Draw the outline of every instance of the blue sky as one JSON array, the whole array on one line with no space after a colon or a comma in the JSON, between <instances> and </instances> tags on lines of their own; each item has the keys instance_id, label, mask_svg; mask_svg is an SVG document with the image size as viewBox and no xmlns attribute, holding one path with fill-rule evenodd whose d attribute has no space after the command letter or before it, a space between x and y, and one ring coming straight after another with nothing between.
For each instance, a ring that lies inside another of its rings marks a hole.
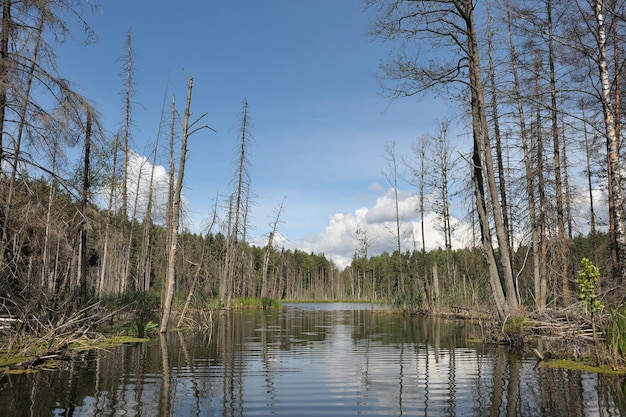
<instances>
[{"instance_id":1,"label":"blue sky","mask_svg":"<svg viewBox=\"0 0 626 417\"><path fill-rule=\"evenodd\" d=\"M374 241L373 251L394 250L387 220L376 219L372 214L391 209L389 185L383 176L385 144L394 140L399 154L407 152L416 137L436 130L437 122L452 111L436 99L405 99L391 103L383 97L376 79L379 63L387 58L390 46L367 37L370 13L364 13L361 0L322 0L307 2L298 0L180 1L106 0L94 14L83 14L99 37L98 43L83 46L78 32L58 50L59 71L100 108L106 128L114 133L121 124L123 80L122 68L126 33L131 29L135 56L134 150L140 155L148 155L156 135L164 95L175 94L182 113L186 90L185 76L194 76L192 111L196 117L208 112L203 120L218 132L201 131L191 137L185 178L188 226L195 231L210 214L216 194L228 195L234 171L233 150L237 143L242 100L247 99L254 137L251 153L251 178L255 204L252 210L252 235L261 241L267 234L276 208L285 197L281 229L284 247L323 252L343 267L356 250L355 227L366 228ZM415 202L408 184L402 191L406 220L413 225ZM433 246L439 244L433 230ZM167 165L165 154L158 163Z\"/></svg>"}]
</instances>

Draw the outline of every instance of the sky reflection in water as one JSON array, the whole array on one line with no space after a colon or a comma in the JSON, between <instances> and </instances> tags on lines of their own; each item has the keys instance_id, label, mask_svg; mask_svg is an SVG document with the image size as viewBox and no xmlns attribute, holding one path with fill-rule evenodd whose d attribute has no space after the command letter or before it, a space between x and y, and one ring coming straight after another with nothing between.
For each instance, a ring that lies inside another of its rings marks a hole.
<instances>
[{"instance_id":1,"label":"sky reflection in water","mask_svg":"<svg viewBox=\"0 0 626 417\"><path fill-rule=\"evenodd\" d=\"M133 416L196 415L200 416L329 415L510 416L626 416L624 379L581 372L536 368L534 358L515 355L501 348L466 343L478 330L469 323L414 317L402 317L382 311L372 311L370 304L288 304L280 311L236 311L215 316L215 328L209 333L169 333L166 339L157 338L148 344L131 345L89 353L58 371L2 377L0 388L0 403L6 405L7 415L102 416L124 415Z\"/></svg>"}]
</instances>

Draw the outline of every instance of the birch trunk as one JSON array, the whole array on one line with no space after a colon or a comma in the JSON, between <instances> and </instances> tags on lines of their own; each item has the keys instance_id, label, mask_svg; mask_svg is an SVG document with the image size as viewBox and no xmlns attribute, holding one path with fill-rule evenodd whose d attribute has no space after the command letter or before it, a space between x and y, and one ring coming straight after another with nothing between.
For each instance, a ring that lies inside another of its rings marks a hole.
<instances>
[{"instance_id":1,"label":"birch trunk","mask_svg":"<svg viewBox=\"0 0 626 417\"><path fill-rule=\"evenodd\" d=\"M604 20L604 9L603 0L596 0L594 4L594 12L597 28L598 64L601 89L601 99L604 117L607 148L608 167L610 171L609 186L612 192L614 207L613 217L615 226L614 241L617 251L619 271L618 276L622 282L626 281L626 230L624 222L624 213L622 203L621 174L619 156L619 141L617 135L614 108L611 99L611 88L608 69L606 45L606 30Z\"/></svg>"}]
</instances>

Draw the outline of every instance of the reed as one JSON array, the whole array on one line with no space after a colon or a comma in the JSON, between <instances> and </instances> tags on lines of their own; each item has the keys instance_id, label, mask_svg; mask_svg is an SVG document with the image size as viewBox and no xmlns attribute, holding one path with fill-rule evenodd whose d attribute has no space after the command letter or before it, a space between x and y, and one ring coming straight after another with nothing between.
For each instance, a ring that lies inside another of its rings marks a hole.
<instances>
[{"instance_id":1,"label":"reed","mask_svg":"<svg viewBox=\"0 0 626 417\"><path fill-rule=\"evenodd\" d=\"M622 359L626 359L626 306L622 306L618 308L611 310L604 331L607 345L611 354Z\"/></svg>"}]
</instances>

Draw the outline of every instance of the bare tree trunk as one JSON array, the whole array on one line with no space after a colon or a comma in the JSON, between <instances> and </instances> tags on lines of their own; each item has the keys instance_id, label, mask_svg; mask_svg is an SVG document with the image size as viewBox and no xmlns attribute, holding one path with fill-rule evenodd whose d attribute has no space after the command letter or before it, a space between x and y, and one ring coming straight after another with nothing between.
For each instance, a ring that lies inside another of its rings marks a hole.
<instances>
[{"instance_id":1,"label":"bare tree trunk","mask_svg":"<svg viewBox=\"0 0 626 417\"><path fill-rule=\"evenodd\" d=\"M184 321L186 314L191 303L192 298L196 287L199 276L204 264L202 262L196 265L196 271L194 274L194 276L188 292L187 297L177 323L177 327L181 327Z\"/></svg>"},{"instance_id":2,"label":"bare tree trunk","mask_svg":"<svg viewBox=\"0 0 626 417\"><path fill-rule=\"evenodd\" d=\"M174 191L172 209L171 238L168 257L168 267L166 279L166 289L161 321L160 328L160 333L166 333L167 331L175 289L178 236L178 232L180 219L180 206L187 151L188 138L198 130L209 126L202 126L191 130L193 127L204 115L192 122L190 120L191 110L190 112L193 83L193 79L191 76L188 81L188 88L186 105L184 114L182 138L181 139L181 151L178 171L178 175Z\"/></svg>"},{"instance_id":3,"label":"bare tree trunk","mask_svg":"<svg viewBox=\"0 0 626 417\"><path fill-rule=\"evenodd\" d=\"M124 85L123 130L121 134L122 138L122 168L121 191L121 222L120 226L122 237L132 236L132 225L128 225L128 199L129 163L129 159L132 135L131 129L132 125L133 107L133 103L132 99L134 90L134 54L132 48L132 34L130 30L126 33L126 40L125 45L126 51L123 69L126 76ZM127 289L130 276L131 254L131 242L127 239L122 241L122 254L121 277L119 277L119 291L123 294Z\"/></svg>"},{"instance_id":4,"label":"bare tree trunk","mask_svg":"<svg viewBox=\"0 0 626 417\"><path fill-rule=\"evenodd\" d=\"M398 188L398 168L397 157L395 147L395 143L388 143L385 148L387 165L388 165L389 172L385 173L385 177L394 190L394 197L395 219L396 227L395 234L397 255L398 273L398 288L404 304L406 303L406 295L403 271L402 253L401 242L402 238L401 233L401 221L399 209Z\"/></svg>"},{"instance_id":5,"label":"bare tree trunk","mask_svg":"<svg viewBox=\"0 0 626 417\"><path fill-rule=\"evenodd\" d=\"M590 238L591 242L593 263L597 266L598 262L597 244L594 203L592 178L591 155L593 145L589 140L584 107L584 103L581 103L581 112L583 121L584 131L585 156L587 184L588 189L589 205Z\"/></svg>"},{"instance_id":6,"label":"bare tree trunk","mask_svg":"<svg viewBox=\"0 0 626 417\"><path fill-rule=\"evenodd\" d=\"M597 27L598 65L601 88L601 99L604 116L609 174L609 186L612 191L614 210L613 216L615 225L614 240L617 250L619 270L618 276L622 282L626 282L626 228L624 217L623 202L621 184L621 173L619 149L619 139L617 135L613 104L611 98L611 88L608 69L606 47L606 30L604 22L604 9L603 0L594 0L594 13Z\"/></svg>"},{"instance_id":7,"label":"bare tree trunk","mask_svg":"<svg viewBox=\"0 0 626 417\"><path fill-rule=\"evenodd\" d=\"M539 232L535 199L535 181L534 183L535 172L533 168L531 152L529 142L529 134L526 127L526 120L518 71L518 59L515 47L511 25L510 11L507 10L507 19L512 70L514 79L514 93L517 106L520 128L520 133L524 158L525 174L531 233L533 262L533 278L535 297L535 307L540 310L546 308L547 290L546 276L541 274L540 266L542 261L541 258Z\"/></svg>"},{"instance_id":8,"label":"bare tree trunk","mask_svg":"<svg viewBox=\"0 0 626 417\"><path fill-rule=\"evenodd\" d=\"M104 242L103 254L101 264L101 269L99 281L96 292L99 297L103 296L105 292L105 282L109 273L108 274L109 260L109 249L111 237L110 234L110 229L114 198L116 186L115 185L117 161L119 142L119 137L116 135L114 142L112 171L110 180L109 197L106 214L106 218Z\"/></svg>"},{"instance_id":9,"label":"bare tree trunk","mask_svg":"<svg viewBox=\"0 0 626 417\"><path fill-rule=\"evenodd\" d=\"M564 204L563 189L561 151L558 122L558 110L555 67L554 40L552 18L552 0L546 0L547 30L548 57L549 67L549 82L551 105L551 133L553 144L553 169L555 174L556 205L558 244L559 250L561 257L561 270L558 272L561 283L562 297L563 304L567 305L569 301L569 261L566 248L567 247L564 217Z\"/></svg>"},{"instance_id":10,"label":"bare tree trunk","mask_svg":"<svg viewBox=\"0 0 626 417\"><path fill-rule=\"evenodd\" d=\"M123 161L122 184L122 208L121 206L122 219L125 223L127 219L128 201L128 180L129 158L132 118L132 96L134 85L133 75L134 71L133 59L134 55L132 48L132 32L129 30L126 37L126 60L124 66L124 70L126 74L126 78L124 94L124 127L122 139L123 139Z\"/></svg>"},{"instance_id":11,"label":"bare tree trunk","mask_svg":"<svg viewBox=\"0 0 626 417\"><path fill-rule=\"evenodd\" d=\"M47 19L46 13L42 10L38 23L33 53L27 75L27 82L18 120L18 130L15 139L12 162L10 168L10 174L7 195L4 206L4 218L2 227L0 251L0 265L2 265L4 260L5 245L8 239L8 230L10 226L9 220L13 217L11 211L13 205L13 201L16 181L22 149L22 141L24 133L24 128L27 121L26 116L31 97L31 91L34 79L35 68L38 63L39 50L42 40L44 25ZM2 90L7 87L0 87L0 105L3 107L0 111L1 122L0 127L4 126L4 122L6 102L6 92L4 92L4 99L2 99ZM0 72L6 65L8 58L0 51L2 63L0 63ZM2 130L0 130L0 164L1 166L4 150L2 147ZM10 25L10 22L5 22L3 17L2 42L4 42L4 24ZM5 2L4 7L10 8L10 2ZM10 13L7 9L4 13ZM4 171L0 166L0 172Z\"/></svg>"},{"instance_id":12,"label":"bare tree trunk","mask_svg":"<svg viewBox=\"0 0 626 417\"><path fill-rule=\"evenodd\" d=\"M503 223L504 227L507 231L507 245L510 249L512 235L509 235L511 228L509 223L508 208L508 203L506 187L506 178L503 160L503 154L498 105L497 83L496 78L496 71L493 54L493 35L491 27L491 17L489 14L488 19L487 39L488 43L489 78L491 94L491 101L490 105L492 113L492 120L496 150L496 156L498 172L498 181L500 198L503 209ZM489 11L488 1L487 6Z\"/></svg>"},{"instance_id":13,"label":"bare tree trunk","mask_svg":"<svg viewBox=\"0 0 626 417\"><path fill-rule=\"evenodd\" d=\"M233 196L231 195L228 201L228 209L226 238L224 263L221 269L220 292L220 298L221 304L226 306L226 308L230 308L231 305L232 291L234 283L233 269L234 260L233 260L236 247L234 240L232 222L233 224Z\"/></svg>"},{"instance_id":14,"label":"bare tree trunk","mask_svg":"<svg viewBox=\"0 0 626 417\"><path fill-rule=\"evenodd\" d=\"M449 286L453 286L452 241L452 231L450 209L451 200L450 190L453 180L453 174L458 164L454 157L454 150L450 145L448 137L448 131L450 123L447 119L438 123L438 131L431 141L431 150L434 173L430 179L430 188L438 192L437 202L435 202L437 213L441 221L441 230L444 236L445 266L445 285Z\"/></svg>"},{"instance_id":15,"label":"bare tree trunk","mask_svg":"<svg viewBox=\"0 0 626 417\"><path fill-rule=\"evenodd\" d=\"M621 69L623 64L620 60L619 47L621 43L618 38L617 0L612 0L612 11L614 18L613 25L614 59L615 66L614 83L615 99L614 114L615 136L615 146L619 153L621 138L620 139L621 121L620 115L621 111ZM619 278L621 269L620 264L620 257L618 253L618 247L616 235L616 220L615 211L621 207L621 203L616 201L611 184L612 172L612 165L610 161L610 157L607 153L607 174L609 185L607 188L608 200L609 222L609 245L611 257L611 272L614 278ZM609 147L607 140L607 148Z\"/></svg>"},{"instance_id":16,"label":"bare tree trunk","mask_svg":"<svg viewBox=\"0 0 626 417\"><path fill-rule=\"evenodd\" d=\"M426 250L425 227L425 194L426 183L425 179L427 174L426 169L427 150L429 145L429 141L427 136L422 136L413 147L413 152L418 168L413 172L413 176L418 182L417 186L419 194L419 205L418 209L420 217L421 258L421 264L419 274L422 281L424 291L426 298L427 306L429 309L433 308L433 301L430 293L427 266Z\"/></svg>"},{"instance_id":17,"label":"bare tree trunk","mask_svg":"<svg viewBox=\"0 0 626 417\"><path fill-rule=\"evenodd\" d=\"M248 112L248 101L243 99L242 108L240 130L240 139L237 151L238 155L236 177L236 187L234 195L233 226L233 233L234 243L232 248L234 256L232 259L233 263L233 271L238 270L239 279L235 281L237 294L243 295L245 291L245 265L243 244L245 244L247 230L248 212L250 193L250 175L249 171L250 161L248 156L249 148L252 138L252 132Z\"/></svg>"},{"instance_id":18,"label":"bare tree trunk","mask_svg":"<svg viewBox=\"0 0 626 417\"><path fill-rule=\"evenodd\" d=\"M138 290L143 292L150 290L151 260L151 242L152 220L152 203L154 192L154 174L155 170L158 139L156 145L155 143L154 155L150 176L148 188L148 192L146 206L146 211L144 215L141 249L138 261L137 270L137 274Z\"/></svg>"},{"instance_id":19,"label":"bare tree trunk","mask_svg":"<svg viewBox=\"0 0 626 417\"><path fill-rule=\"evenodd\" d=\"M161 112L161 117L153 151L153 157L148 189L148 193L146 205L146 211L144 216L142 241L141 250L138 262L137 275L140 291L149 291L151 284L151 250L152 212L154 193L154 180L159 144L165 111L166 96L164 96Z\"/></svg>"},{"instance_id":20,"label":"bare tree trunk","mask_svg":"<svg viewBox=\"0 0 626 417\"><path fill-rule=\"evenodd\" d=\"M572 203L571 199L572 191L570 188L569 173L569 164L567 150L569 145L567 139L565 125L564 114L561 112L561 135L563 139L561 142L562 168L563 182L564 206L564 220L566 227L566 236L567 242L566 247L568 259L571 259L571 244L573 241L573 230L572 207ZM575 270L575 267L570 260L570 267Z\"/></svg>"},{"instance_id":21,"label":"bare tree trunk","mask_svg":"<svg viewBox=\"0 0 626 417\"><path fill-rule=\"evenodd\" d=\"M483 234L483 247L487 256L490 273L490 280L501 320L510 315L519 315L517 293L514 282L507 232L503 222L503 210L500 202L494 168L492 152L485 111L484 91L480 66L479 52L473 12L474 6L472 0L462 0L462 15L466 22L469 65L469 72L472 106L473 133L475 142L474 155L481 154L483 161L475 159L475 169L484 170L486 181L486 192L498 243L501 272L499 270L491 240L490 222L486 212L487 207L483 192L482 171L475 182L479 191L477 195L477 206Z\"/></svg>"},{"instance_id":22,"label":"bare tree trunk","mask_svg":"<svg viewBox=\"0 0 626 417\"><path fill-rule=\"evenodd\" d=\"M261 297L266 297L268 292L267 283L269 264L271 252L273 248L273 244L274 238L276 234L278 226L280 222L280 217L282 213L284 205L284 198L283 200L275 212L275 216L274 221L272 226L272 230L269 235L267 244L265 249L263 265L262 274L262 278L261 291L260 293Z\"/></svg>"},{"instance_id":23,"label":"bare tree trunk","mask_svg":"<svg viewBox=\"0 0 626 417\"><path fill-rule=\"evenodd\" d=\"M433 60L423 63L413 57L406 57L401 53L394 57L392 64L382 67L391 81L399 81L399 86L392 91L395 97L410 96L447 83L464 82L469 88L474 148L472 162L474 188L483 248L489 270L489 278L497 310L501 319L519 314L517 294L512 270L508 231L504 224L503 210L509 209L501 205L493 160L492 147L486 115L484 93L474 12L476 8L476 1L470 0L431 1L426 0L409 2L399 1L366 0L368 5L380 5L381 9L373 33L386 39L415 42L421 40L433 47L450 47L452 61L460 64L447 66L449 55L441 61ZM491 231L493 225L499 251L497 258ZM458 65L463 65L463 71L459 71Z\"/></svg>"},{"instance_id":24,"label":"bare tree trunk","mask_svg":"<svg viewBox=\"0 0 626 417\"><path fill-rule=\"evenodd\" d=\"M53 290L54 275L51 274L49 255L51 240L51 234L52 228L51 226L53 201L55 197L56 180L53 180L50 185L46 215L46 221L45 234L42 255L41 280L41 288L46 290L51 294Z\"/></svg>"},{"instance_id":25,"label":"bare tree trunk","mask_svg":"<svg viewBox=\"0 0 626 417\"><path fill-rule=\"evenodd\" d=\"M3 170L4 154L5 142L4 144L5 131L6 109L8 101L8 92L9 80L8 82L9 69L8 65L9 59L9 44L10 34L13 27L13 23L11 17L12 0L4 0L2 10L2 25L0 31L0 174ZM3 229L3 234L5 233Z\"/></svg>"},{"instance_id":26,"label":"bare tree trunk","mask_svg":"<svg viewBox=\"0 0 626 417\"><path fill-rule=\"evenodd\" d=\"M79 299L82 304L86 303L88 295L87 279L87 208L90 189L90 158L92 127L92 117L90 112L87 112L85 139L83 174L83 180L81 194L81 213L78 214L81 216L80 225L80 257L79 280Z\"/></svg>"},{"instance_id":27,"label":"bare tree trunk","mask_svg":"<svg viewBox=\"0 0 626 417\"><path fill-rule=\"evenodd\" d=\"M175 104L175 98L173 95L171 106L170 136L169 145L169 169L168 188L166 214L166 221L167 233L166 244L168 248L171 248L173 216L173 202L175 191L175 174L174 151L174 144L176 136L176 124L177 114ZM164 305L166 290L166 281L162 280L161 297L161 301Z\"/></svg>"},{"instance_id":28,"label":"bare tree trunk","mask_svg":"<svg viewBox=\"0 0 626 417\"><path fill-rule=\"evenodd\" d=\"M440 299L440 290L438 270L438 265L434 261L432 269L432 275L433 303L433 307L436 311L439 307Z\"/></svg>"}]
</instances>

